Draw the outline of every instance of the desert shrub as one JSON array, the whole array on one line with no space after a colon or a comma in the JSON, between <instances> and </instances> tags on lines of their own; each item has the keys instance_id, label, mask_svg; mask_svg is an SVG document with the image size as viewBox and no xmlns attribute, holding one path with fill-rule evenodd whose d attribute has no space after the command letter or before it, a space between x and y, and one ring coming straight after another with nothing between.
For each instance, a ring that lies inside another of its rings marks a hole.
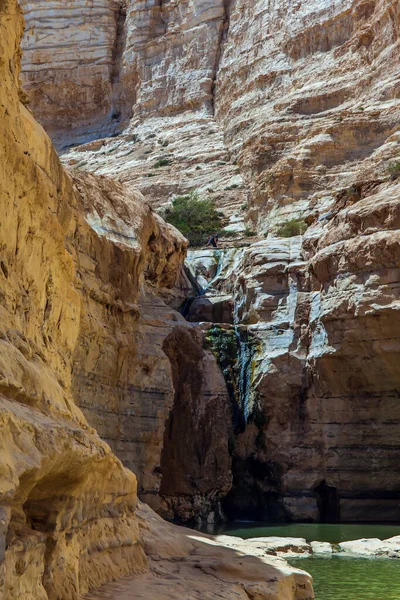
<instances>
[{"instance_id":1,"label":"desert shrub","mask_svg":"<svg viewBox=\"0 0 400 600\"><path fill-rule=\"evenodd\" d=\"M164 215L165 220L175 226L189 241L191 246L200 246L207 242L208 238L212 235L218 232L221 228L221 219L215 207L213 200L209 198L202 199L197 192L192 192L191 194L177 197L173 199L172 206L166 209Z\"/></svg>"},{"instance_id":2,"label":"desert shrub","mask_svg":"<svg viewBox=\"0 0 400 600\"><path fill-rule=\"evenodd\" d=\"M169 166L170 164L170 160L166 159L167 158L163 158L158 160L157 160L154 166L156 168L160 168L165 166Z\"/></svg>"},{"instance_id":3,"label":"desert shrub","mask_svg":"<svg viewBox=\"0 0 400 600\"><path fill-rule=\"evenodd\" d=\"M400 178L400 161L397 161L390 164L389 163L388 170L389 174L393 180L398 178L399 176Z\"/></svg>"},{"instance_id":4,"label":"desert shrub","mask_svg":"<svg viewBox=\"0 0 400 600\"><path fill-rule=\"evenodd\" d=\"M239 185L237 184L233 184L224 188L226 189L224 190L233 190L239 188Z\"/></svg>"},{"instance_id":5,"label":"desert shrub","mask_svg":"<svg viewBox=\"0 0 400 600\"><path fill-rule=\"evenodd\" d=\"M276 232L279 237L292 237L304 234L307 229L307 225L303 219L295 218L281 224Z\"/></svg>"},{"instance_id":6,"label":"desert shrub","mask_svg":"<svg viewBox=\"0 0 400 600\"><path fill-rule=\"evenodd\" d=\"M228 238L236 237L238 236L238 232L234 231L226 230L222 230L221 235L221 237Z\"/></svg>"},{"instance_id":7,"label":"desert shrub","mask_svg":"<svg viewBox=\"0 0 400 600\"><path fill-rule=\"evenodd\" d=\"M257 234L257 232L253 230L252 230L248 227L246 227L245 232L244 232L246 237L255 237Z\"/></svg>"}]
</instances>

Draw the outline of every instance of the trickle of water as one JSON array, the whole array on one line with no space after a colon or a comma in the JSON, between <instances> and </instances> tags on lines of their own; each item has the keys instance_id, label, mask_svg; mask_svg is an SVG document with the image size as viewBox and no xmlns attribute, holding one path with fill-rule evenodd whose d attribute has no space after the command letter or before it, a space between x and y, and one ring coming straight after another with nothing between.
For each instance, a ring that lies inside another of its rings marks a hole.
<instances>
[{"instance_id":1,"label":"trickle of water","mask_svg":"<svg viewBox=\"0 0 400 600\"><path fill-rule=\"evenodd\" d=\"M237 342L238 350L238 392L240 404L242 408L245 423L247 423L251 411L252 401L251 403L252 391L251 387L252 373L252 362L254 354L254 348L249 337L248 331L235 326L234 330Z\"/></svg>"}]
</instances>

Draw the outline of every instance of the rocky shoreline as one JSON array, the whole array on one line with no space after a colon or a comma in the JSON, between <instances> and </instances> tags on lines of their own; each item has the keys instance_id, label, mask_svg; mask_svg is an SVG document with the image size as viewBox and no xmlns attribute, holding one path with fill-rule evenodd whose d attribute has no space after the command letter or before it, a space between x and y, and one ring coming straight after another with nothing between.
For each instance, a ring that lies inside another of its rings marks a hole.
<instances>
[{"instance_id":1,"label":"rocky shoreline","mask_svg":"<svg viewBox=\"0 0 400 600\"><path fill-rule=\"evenodd\" d=\"M275 556L286 559L299 558L307 558L315 556L334 556L360 558L385 558L396 559L400 558L400 536L396 536L383 540L376 538L365 538L337 543L314 541L308 543L305 538L279 537L264 537L252 538L244 540L239 537L221 535L215 537L216 542L239 549L243 552L249 552L262 556Z\"/></svg>"}]
</instances>

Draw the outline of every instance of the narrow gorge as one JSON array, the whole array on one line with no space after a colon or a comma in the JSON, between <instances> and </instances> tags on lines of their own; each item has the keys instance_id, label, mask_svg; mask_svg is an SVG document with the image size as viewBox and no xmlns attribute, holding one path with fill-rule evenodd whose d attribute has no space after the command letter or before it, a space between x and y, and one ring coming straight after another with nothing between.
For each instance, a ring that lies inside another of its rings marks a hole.
<instances>
[{"instance_id":1,"label":"narrow gorge","mask_svg":"<svg viewBox=\"0 0 400 600\"><path fill-rule=\"evenodd\" d=\"M90 598L165 598L255 600L312 600L312 580L302 569L285 563L287 549L181 529L167 521L205 529L236 520L272 523L400 523L400 42L400 5L398 0L24 0L0 0L0 196L3 208L0 229L0 401L1 405L0 590L6 600L79 600L92 590ZM221 221L219 248L193 248L176 228L164 221L174 198L193 194L213 202ZM93 590L122 577L115 587Z\"/></svg>"}]
</instances>

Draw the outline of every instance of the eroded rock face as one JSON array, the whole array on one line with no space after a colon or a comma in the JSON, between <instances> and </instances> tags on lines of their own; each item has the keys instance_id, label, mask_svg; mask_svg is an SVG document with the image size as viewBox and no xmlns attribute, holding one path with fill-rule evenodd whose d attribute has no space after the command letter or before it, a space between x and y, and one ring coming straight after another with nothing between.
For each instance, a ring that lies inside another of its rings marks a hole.
<instances>
[{"instance_id":1,"label":"eroded rock face","mask_svg":"<svg viewBox=\"0 0 400 600\"><path fill-rule=\"evenodd\" d=\"M125 2L117 0L101 0L96 2L73 0L50 2L32 2L23 0L21 4L26 22L26 28L23 42L24 84L27 90L33 107L41 107L37 113L43 126L57 144L72 143L109 135L118 129L122 114L119 91L121 78L124 24L126 16Z\"/></svg>"},{"instance_id":2,"label":"eroded rock face","mask_svg":"<svg viewBox=\"0 0 400 600\"><path fill-rule=\"evenodd\" d=\"M233 256L220 249L225 264L206 295L221 294L222 299L230 292L234 300L235 336L246 328L254 352L245 375L249 385L246 393L235 396L246 422L241 431L237 431L233 454L233 486L223 505L229 516L246 518L345 521L395 518L398 509L400 482L396 469L398 463L397 394L399 383L398 278L400 238L398 218L399 184L387 178L372 186L354 202L349 191L347 203L328 220L311 226L304 237L278 238L272 236L245 249L238 249ZM234 354L231 360L243 368L246 355Z\"/></svg>"},{"instance_id":3,"label":"eroded rock face","mask_svg":"<svg viewBox=\"0 0 400 600\"><path fill-rule=\"evenodd\" d=\"M201 587L210 598L223 594L247 597L246 589L253 590L264 600L278 593L280 600L310 600L313 596L311 578L305 573L291 568L283 561L240 555L234 557L235 569L232 573L232 551L207 536L194 540L195 531L182 533L153 514L149 507L137 506L136 480L92 429L77 406L85 396L76 379L107 374L106 402L111 400L129 376L129 368L124 365L137 351L130 340L139 321L137 302L140 290L149 302L151 285L154 295L175 299L171 289L176 284L186 247L185 239L154 215L138 193L101 178L79 173L65 174L47 135L19 101L19 39L22 32L21 13L15 1L0 2L1 51L0 72L0 175L2 211L0 272L1 292L0 319L0 472L0 593L5 600L78 600L89 590L120 577L135 574L136 578L124 578L130 593L150 598L160 591L160 575L163 571L165 597L176 598L177 586L170 586L177 559L185 561L180 576L186 586ZM166 338L166 353L177 391L179 387L174 371L176 343ZM188 326L170 335L191 337ZM214 569L226 574L216 586ZM216 365L212 355L204 353L206 362Z\"/></svg>"},{"instance_id":4,"label":"eroded rock face","mask_svg":"<svg viewBox=\"0 0 400 600\"><path fill-rule=\"evenodd\" d=\"M82 173L65 173L47 136L18 99L19 56L18 43L22 28L21 14L15 3L9 1L0 14L3 35L1 43L2 68L1 169L2 224L1 231L1 371L2 467L1 490L2 530L2 590L5 598L76 598L107 580L147 569L147 561L139 538L136 511L136 477L124 467L88 424L78 405L113 445L123 444L122 427L128 428L135 420L142 433L138 450L131 446L131 462L140 469L140 487L152 493L158 490L161 474L152 472L160 465L163 431L174 401L171 359L156 346L157 336L149 341L150 352L142 342L160 327L160 343L183 319L161 299L179 303L179 293L174 291L188 242L152 212L139 193L106 179ZM145 414L141 394L152 394L145 373L155 388L160 380L165 392L165 399ZM223 381L218 370L216 376L224 393ZM154 316L146 315L146 303L151 307ZM111 422L109 415L118 414L117 423ZM143 317L137 307L140 300ZM211 355L207 363L216 363ZM8 539L4 557L4 539Z\"/></svg>"},{"instance_id":5,"label":"eroded rock face","mask_svg":"<svg viewBox=\"0 0 400 600\"><path fill-rule=\"evenodd\" d=\"M310 575L301 570L289 567L283 559L285 555L273 556L267 550L256 543L226 536L215 538L187 529L179 528L163 521L146 507L140 506L138 512L141 523L141 534L152 572L143 576L133 578L126 578L114 584L109 584L97 593L88 595L88 600L99 600L109 596L116 600L126 600L137 597L145 600L160 596L166 600L174 600L179 597L195 600L200 595L207 600L217 600L221 598L228 598L234 600L247 600L250 596L262 600L278 599L283 600L312 600L314 596Z\"/></svg>"},{"instance_id":6,"label":"eroded rock face","mask_svg":"<svg viewBox=\"0 0 400 600\"><path fill-rule=\"evenodd\" d=\"M81 144L67 159L68 165L83 167L89 171L111 175L121 181L134 183L155 206L163 204L173 195L198 189L204 194L210 194L228 215L237 212L243 223L244 214L240 207L247 202L239 167L232 162L230 152L224 142L224 133L214 118L215 88L222 43L227 29L227 8L222 0L159 3L155 0L103 1L94 5L85 1L47 2L45 6L39 1L22 1L28 28L24 40L24 60L23 79L35 115L50 133L58 148ZM166 167L157 168L159 160L169 161ZM119 132L119 137L99 140Z\"/></svg>"},{"instance_id":7,"label":"eroded rock face","mask_svg":"<svg viewBox=\"0 0 400 600\"><path fill-rule=\"evenodd\" d=\"M82 90L98 74L99 37L101 41L102 84L90 115L104 119L99 103L110 105L109 88L117 84L119 108L106 118L108 131L125 131L118 139L83 145L65 159L86 169L115 175L124 181L134 181L155 205L164 202L176 193L196 189L214 198L229 217L244 219L239 206L249 204L249 217L263 231L290 217L328 213L334 199L333 189L352 185L357 178L381 176L392 153L399 116L398 63L398 2L355 0L299 2L254 0L219 1L200 0L159 4L153 0L121 2L122 26L114 26L118 2L104 1L88 11L85 3L63 2L63 11L42 15L38 1L26 3L28 25L25 86L33 92L32 104L35 112L61 141L66 134L66 124L58 120L59 103L73 116L82 105L66 92L70 86ZM68 143L92 139L88 124L85 140L80 125L75 124ZM62 95L62 102L51 103L34 91L47 88L52 85L52 93ZM80 45L89 51L85 65L71 71ZM92 35L93 16L97 16L105 35ZM66 19L72 32L59 31L59 18ZM58 86L48 84L47 71L53 69ZM171 163L161 170L154 167L161 158ZM71 51L64 51L64 39L67 34ZM64 59L62 75L57 67L57 60ZM37 42L44 37L45 51Z\"/></svg>"},{"instance_id":8,"label":"eroded rock face","mask_svg":"<svg viewBox=\"0 0 400 600\"><path fill-rule=\"evenodd\" d=\"M225 132L227 145L237 148L242 173L251 191L252 216L259 226L268 230L275 223L289 217L306 215L311 210L323 214L332 202L332 191L340 187L348 187L366 175L369 180L385 171L386 161L393 156L393 135L397 130L400 106L398 82L399 10L398 2L382 0L298 1L279 0L272 2L239 0L232 5L229 29L217 78L216 115Z\"/></svg>"},{"instance_id":9,"label":"eroded rock face","mask_svg":"<svg viewBox=\"0 0 400 600\"><path fill-rule=\"evenodd\" d=\"M84 209L74 194L71 182L63 170L49 139L18 99L19 81L19 40L22 33L22 17L16 2L10 1L0 4L1 41L0 176L2 210L1 237L0 377L1 429L1 466L0 489L2 524L0 581L2 597L8 599L77 599L90 588L110 579L147 568L147 561L139 539L138 522L134 513L137 499L135 475L125 469L109 448L89 426L74 400L71 388L71 367L81 330L80 314L83 301L74 264L77 248L69 242L78 229L91 231L84 219Z\"/></svg>"},{"instance_id":10,"label":"eroded rock face","mask_svg":"<svg viewBox=\"0 0 400 600\"><path fill-rule=\"evenodd\" d=\"M192 349L193 357L166 358L178 356L175 326L186 327L167 305L177 307L179 292L167 292L156 306L141 295L134 345L145 350L128 363L108 350L96 367L92 358L79 355L74 372L74 385L81 389L85 413L129 466L140 463L140 490L165 510L157 495L161 483L160 459L165 466L190 450L203 457L202 444L209 450L206 459L195 464L181 459L167 493L176 499L167 506L185 517L207 512L212 498L218 513L217 481L223 496L231 476L233 483L224 506L228 514L270 519L355 520L397 519L400 492L397 424L398 418L398 183L388 177L388 165L399 158L399 4L394 0L289 1L239 0L228 2L202 0L164 3L127 1L122 36L112 24L104 27L117 42L119 61L113 60L109 41L102 48L115 76L93 110L109 133L121 131L119 136L97 140L85 120L67 134L50 104L32 92L40 87L53 60L49 52L35 71L34 88L28 70L24 82L32 97L32 109L51 126L60 144L86 141L63 157L67 164L136 184L155 207L163 204L175 194L195 189L214 198L234 227L244 228L244 219L261 234L258 243L225 254L223 268L206 295L191 302L188 320L222 322L224 334L218 338L231 345L232 357L222 361L224 370L232 369L229 360L239 362L224 391L205 365L204 348ZM218 412L232 416L222 443L203 428L209 422L208 377L215 384ZM281 222L300 216L310 226L304 237L278 238ZM198 389L184 388L176 363L181 363L203 379ZM215 274L209 257L193 267L203 288ZM121 366L124 382L118 393L104 394L115 365ZM57 79L57 94L81 83L83 70L70 70L65 86ZM27 11L28 32L44 24L32 1ZM39 48L27 37L27 65L36 61ZM172 444L162 452L166 439L161 423L171 418ZM86 11L79 12L85 23L79 33L92 48ZM58 45L57 14L45 22ZM115 14L116 2L92 8L100 14ZM212 451L227 443L229 455L216 462ZM111 107L110 92L119 102L115 119L104 116ZM210 466L218 463L217 473L202 487ZM193 446L180 432L186 425L193 435ZM66 2L73 23L77 17L76 6ZM98 65L89 59L84 68L95 74ZM181 411L183 394L190 405ZM130 418L141 413L140 426ZM190 465L193 481L184 475ZM212 326L202 326L206 338Z\"/></svg>"}]
</instances>

